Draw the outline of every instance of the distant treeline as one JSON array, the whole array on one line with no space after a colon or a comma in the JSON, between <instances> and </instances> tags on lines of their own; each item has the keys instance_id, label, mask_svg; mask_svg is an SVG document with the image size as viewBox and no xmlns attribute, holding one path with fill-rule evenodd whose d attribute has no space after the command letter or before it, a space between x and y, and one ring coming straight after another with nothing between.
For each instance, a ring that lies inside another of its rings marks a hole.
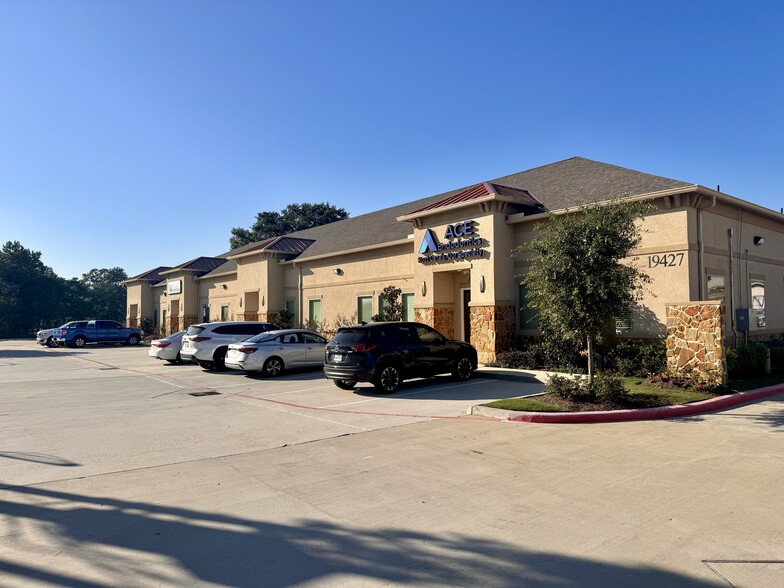
<instances>
[{"instance_id":1,"label":"distant treeline","mask_svg":"<svg viewBox=\"0 0 784 588\"><path fill-rule=\"evenodd\" d=\"M99 318L124 322L126 313L126 289L122 281L128 278L123 268L93 269L79 278L65 279L56 275L52 269L41 262L41 253L27 249L17 241L5 242L0 251L0 338L26 337L33 336L38 329L55 327L71 320Z\"/></svg>"}]
</instances>

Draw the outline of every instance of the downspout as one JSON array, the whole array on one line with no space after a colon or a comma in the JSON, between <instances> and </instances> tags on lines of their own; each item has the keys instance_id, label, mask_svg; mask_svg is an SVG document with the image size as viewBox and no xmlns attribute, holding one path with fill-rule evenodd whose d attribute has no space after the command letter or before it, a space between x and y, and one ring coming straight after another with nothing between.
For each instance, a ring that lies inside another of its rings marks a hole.
<instances>
[{"instance_id":1,"label":"downspout","mask_svg":"<svg viewBox=\"0 0 784 588\"><path fill-rule=\"evenodd\" d=\"M295 261L291 263L294 267L298 269L298 276L297 299L297 309L299 321L300 326L305 326L302 320L303 316L303 310L302 306L303 302L303 285L302 270L301 266L297 266L297 262Z\"/></svg>"},{"instance_id":2,"label":"downspout","mask_svg":"<svg viewBox=\"0 0 784 588\"><path fill-rule=\"evenodd\" d=\"M728 238L729 268L729 284L730 306L730 322L733 334L733 346L737 347L737 332L735 327L734 304L734 290L733 267L732 257L733 251L733 229L729 228L727 231Z\"/></svg>"}]
</instances>

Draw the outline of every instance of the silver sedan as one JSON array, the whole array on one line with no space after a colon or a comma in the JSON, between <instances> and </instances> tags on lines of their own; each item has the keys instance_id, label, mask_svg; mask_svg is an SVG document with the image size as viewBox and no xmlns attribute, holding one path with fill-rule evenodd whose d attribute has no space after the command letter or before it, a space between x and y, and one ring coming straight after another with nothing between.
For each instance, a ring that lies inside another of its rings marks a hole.
<instances>
[{"instance_id":1,"label":"silver sedan","mask_svg":"<svg viewBox=\"0 0 784 588\"><path fill-rule=\"evenodd\" d=\"M323 365L327 340L313 331L298 329L289 329L265 332L238 343L230 344L225 359L226 368L254 372L260 371L265 376L276 376L286 369L302 367L313 367Z\"/></svg>"}]
</instances>

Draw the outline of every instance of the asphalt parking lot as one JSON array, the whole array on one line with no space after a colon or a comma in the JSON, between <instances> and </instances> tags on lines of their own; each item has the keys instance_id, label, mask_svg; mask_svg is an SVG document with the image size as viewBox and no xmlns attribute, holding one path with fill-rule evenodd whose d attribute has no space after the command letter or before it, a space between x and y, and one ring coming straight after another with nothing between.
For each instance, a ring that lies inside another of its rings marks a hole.
<instances>
[{"instance_id":1,"label":"asphalt parking lot","mask_svg":"<svg viewBox=\"0 0 784 588\"><path fill-rule=\"evenodd\" d=\"M144 347L89 347L85 350L43 349L28 341L0 341L0 586L228 585L233 586L376 586L381 585L478 586L784 586L784 466L784 396L726 411L667 421L584 425L515 424L466 416L471 405L537 390L538 385L478 379L458 385L446 377L409 383L393 396L379 396L369 388L343 392L316 372L298 372L272 381L231 372L207 373L194 366L173 366L150 359Z\"/></svg>"}]
</instances>

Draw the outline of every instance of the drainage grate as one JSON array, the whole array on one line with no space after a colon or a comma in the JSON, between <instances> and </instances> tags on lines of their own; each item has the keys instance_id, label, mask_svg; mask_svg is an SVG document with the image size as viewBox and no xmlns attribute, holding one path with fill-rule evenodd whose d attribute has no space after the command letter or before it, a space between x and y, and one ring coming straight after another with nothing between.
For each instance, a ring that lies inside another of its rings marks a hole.
<instances>
[{"instance_id":1,"label":"drainage grate","mask_svg":"<svg viewBox=\"0 0 784 588\"><path fill-rule=\"evenodd\" d=\"M190 395L196 397L210 396L215 395L219 395L220 393L216 391L201 391L203 392L199 392L187 393Z\"/></svg>"}]
</instances>

